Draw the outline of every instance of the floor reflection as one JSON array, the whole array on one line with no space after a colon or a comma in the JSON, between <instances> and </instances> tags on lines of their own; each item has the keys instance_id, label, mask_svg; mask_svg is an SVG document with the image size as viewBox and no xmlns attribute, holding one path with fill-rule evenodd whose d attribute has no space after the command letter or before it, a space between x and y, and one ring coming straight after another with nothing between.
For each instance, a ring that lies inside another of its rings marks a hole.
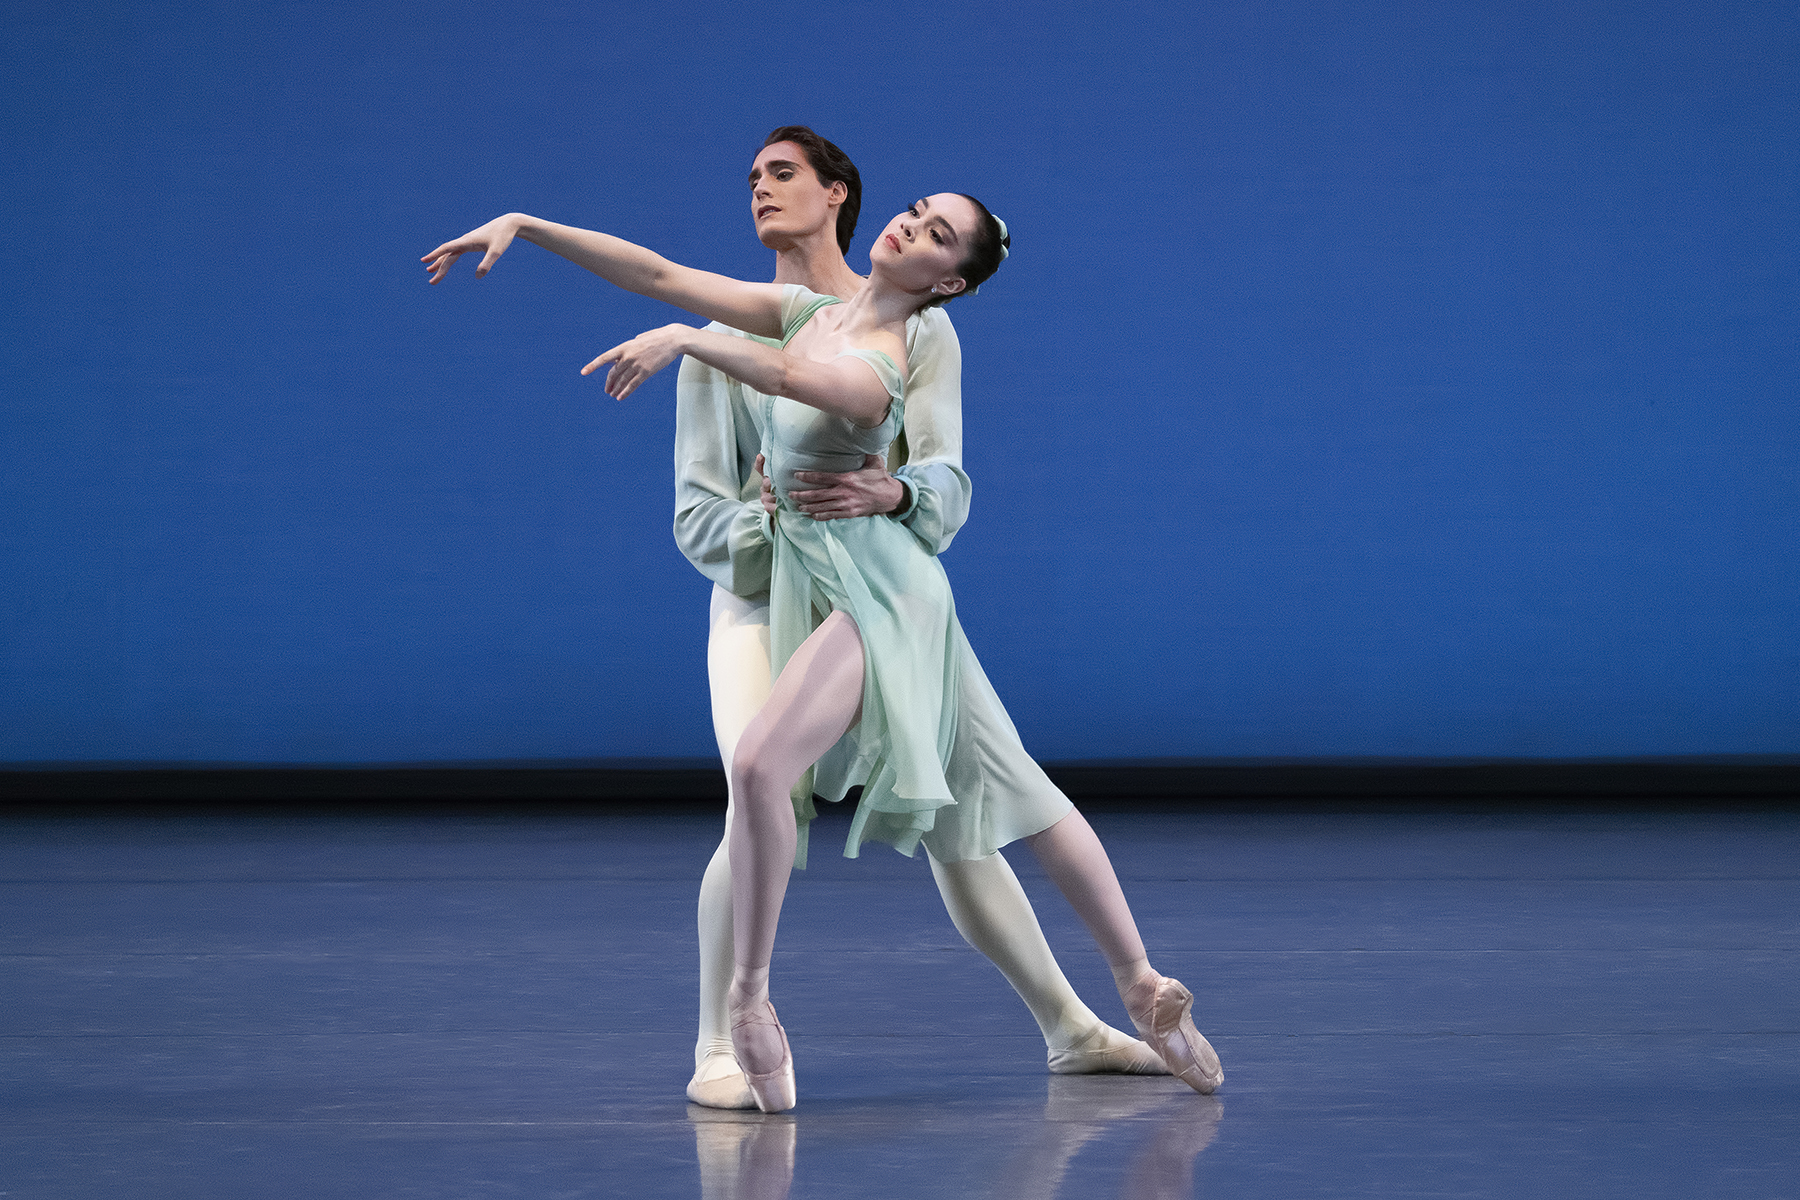
<instances>
[{"instance_id":1,"label":"floor reflection","mask_svg":"<svg viewBox=\"0 0 1800 1200\"><path fill-rule=\"evenodd\" d=\"M1133 1146L1117 1184L1121 1200L1182 1200L1193 1195L1195 1160L1217 1136L1224 1106L1217 1098L1172 1091L1164 1081L1102 1077L1050 1077L1042 1107L1004 1104L965 1121L957 1140L972 1147L985 1142L995 1153L973 1156L989 1164L988 1178L968 1179L968 1195L987 1195L1002 1200L1056 1200L1077 1155L1092 1143L1114 1142ZM689 1105L701 1181L701 1200L786 1200L793 1185L797 1158L807 1160L809 1185L828 1189L837 1170L855 1170L854 1161L830 1149L845 1130L836 1127L862 1124L870 1115L853 1107L834 1112L765 1115L757 1112L720 1111ZM882 1117L889 1134L900 1134L907 1120L902 1109L885 1108ZM807 1133L817 1134L820 1152L816 1159L800 1144ZM919 1114L921 1127L936 1114Z\"/></svg>"},{"instance_id":2,"label":"floor reflection","mask_svg":"<svg viewBox=\"0 0 1800 1200\"><path fill-rule=\"evenodd\" d=\"M794 1177L798 1119L792 1115L712 1109L690 1104L687 1111L694 1128L703 1200L786 1200Z\"/></svg>"},{"instance_id":3,"label":"floor reflection","mask_svg":"<svg viewBox=\"0 0 1800 1200\"><path fill-rule=\"evenodd\" d=\"M1143 1087L1144 1081L1103 1077L1051 1077L1041 1120L1034 1129L1021 1130L1022 1141L992 1195L1008 1200L1057 1197L1071 1162L1083 1147L1111 1133L1118 1133L1154 1121L1155 1131L1130 1159L1119 1194L1125 1200L1167 1200L1192 1196L1194 1160L1215 1139L1224 1108L1216 1097L1203 1097L1184 1090L1173 1095L1163 1086Z\"/></svg>"}]
</instances>

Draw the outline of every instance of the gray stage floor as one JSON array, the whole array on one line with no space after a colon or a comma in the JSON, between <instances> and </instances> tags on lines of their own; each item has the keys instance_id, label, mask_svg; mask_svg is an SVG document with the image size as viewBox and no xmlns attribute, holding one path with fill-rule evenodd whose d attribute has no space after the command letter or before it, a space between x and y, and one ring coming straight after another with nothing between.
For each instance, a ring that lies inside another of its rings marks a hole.
<instances>
[{"instance_id":1,"label":"gray stage floor","mask_svg":"<svg viewBox=\"0 0 1800 1200\"><path fill-rule=\"evenodd\" d=\"M1158 965L1188 982L1229 1076L1218 1098L1195 1096L1169 1079L1051 1078L1034 1025L997 972L961 942L941 909L925 866L878 849L856 863L834 858L841 818L814 832L814 865L790 889L774 992L795 1048L802 1104L784 1117L707 1113L682 1099L693 1039L693 892L717 825L696 815L146 817L0 820L0 1195L11 1197L980 1197L1365 1196L1796 1197L1800 1186L1800 813L1776 812L1299 812L1096 815ZM1107 971L1069 911L1017 847L1014 861L1078 990L1111 1021L1125 1022Z\"/></svg>"}]
</instances>

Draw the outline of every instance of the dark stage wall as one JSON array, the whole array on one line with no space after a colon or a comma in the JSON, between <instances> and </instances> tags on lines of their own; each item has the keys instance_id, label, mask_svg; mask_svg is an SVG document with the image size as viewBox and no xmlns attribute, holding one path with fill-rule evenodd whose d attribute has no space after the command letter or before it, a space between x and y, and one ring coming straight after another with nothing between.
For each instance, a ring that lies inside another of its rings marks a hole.
<instances>
[{"instance_id":1,"label":"dark stage wall","mask_svg":"<svg viewBox=\"0 0 1800 1200\"><path fill-rule=\"evenodd\" d=\"M881 221L923 191L974 191L1012 224L1016 252L980 298L957 302L975 515L946 558L966 627L1033 750L1047 758L1290 756L1594 756L1800 752L1796 396L1800 394L1800 9L1771 3L1336 3L882 6L25 3L0 17L6 287L0 290L0 761L348 762L696 756L710 752L703 655L707 590L669 538L673 371L620 406L575 371L603 348L675 316L522 244L480 283L466 264L429 290L417 256L508 209L611 230L697 264L763 279L773 263L752 237L743 175L768 128L808 121L853 153L868 185L857 266Z\"/></svg>"}]
</instances>

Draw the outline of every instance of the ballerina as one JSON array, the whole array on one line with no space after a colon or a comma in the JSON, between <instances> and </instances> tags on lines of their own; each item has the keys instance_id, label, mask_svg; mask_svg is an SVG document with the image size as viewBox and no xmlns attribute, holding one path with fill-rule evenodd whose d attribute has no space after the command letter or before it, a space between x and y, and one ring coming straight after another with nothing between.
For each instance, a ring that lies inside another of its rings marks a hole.
<instances>
[{"instance_id":1,"label":"ballerina","mask_svg":"<svg viewBox=\"0 0 1800 1200\"><path fill-rule=\"evenodd\" d=\"M972 649L960 646L958 732L945 773L960 805L945 812L1006 813L1005 820L961 823L966 833L947 858L944 836L925 842L933 881L958 932L997 967L1025 1004L1043 1035L1048 1069L1055 1074L1167 1074L1165 1065L1144 1043L1104 1022L1077 994L1047 943L1032 904L998 845L1049 825L1071 810L1069 801L1028 756ZM769 598L774 548L763 535L757 425L762 397L696 358L680 363L675 403L675 541L693 566L713 583L708 624L707 673L715 738L727 773L740 734L770 691ZM946 309L930 306L908 320L905 427L887 456L870 455L860 471L797 473L813 489L788 494L803 513L820 521L879 514L906 527L929 553L939 555L951 544L969 515L970 481L961 461L961 351ZM861 210L861 175L845 151L807 127L787 125L767 135L748 172L750 211L759 242L776 253L775 280L846 300L866 282L844 260ZM689 1101L709 1107L756 1107L731 1045L727 1002L733 962L728 829L734 808L729 796L719 843L702 876L697 913L699 957L699 1018L694 1071L685 1089Z\"/></svg>"},{"instance_id":2,"label":"ballerina","mask_svg":"<svg viewBox=\"0 0 1800 1200\"><path fill-rule=\"evenodd\" d=\"M482 250L481 276L517 236L547 246L616 284L768 340L753 340L676 324L649 331L597 356L582 374L607 368L605 391L621 400L680 355L691 355L764 394L760 428L777 507L763 526L775 549L771 600L771 660L779 672L768 700L743 732L730 768L735 815L729 833L733 917L732 1042L759 1108L783 1112L797 1102L791 1051L769 998L769 964L790 869L804 864L813 790L835 797L863 785L846 852L853 856L864 840L886 841L908 854L956 820L939 815L956 805L943 771L957 732L957 673L962 635L943 568L900 525L877 516L822 522L799 518L788 497L798 471L853 469L893 441L904 415L905 323L917 310L971 291L992 275L1011 245L1004 226L971 196L943 193L922 199L890 221L872 249L869 281L849 302L816 295L801 287L743 282L681 266L624 240L510 213L423 256L435 284L462 254ZM1210 1092L1223 1080L1217 1056L1193 1026L1188 989L1153 970L1110 863L1086 820L1072 810L1043 829L1017 831L1095 936L1134 1024L1170 1070L1197 1091ZM842 738L849 749L814 778L814 766Z\"/></svg>"}]
</instances>

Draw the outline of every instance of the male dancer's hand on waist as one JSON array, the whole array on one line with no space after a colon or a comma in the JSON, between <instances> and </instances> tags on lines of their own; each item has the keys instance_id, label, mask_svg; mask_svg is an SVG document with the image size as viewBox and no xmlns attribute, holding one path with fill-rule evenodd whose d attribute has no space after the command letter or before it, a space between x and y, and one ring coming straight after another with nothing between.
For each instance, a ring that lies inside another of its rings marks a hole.
<instances>
[{"instance_id":1,"label":"male dancer's hand on waist","mask_svg":"<svg viewBox=\"0 0 1800 1200\"><path fill-rule=\"evenodd\" d=\"M862 469L841 473L804 471L794 471L794 479L811 486L803 490L790 490L788 499L801 513L821 521L894 513L906 502L906 486L888 473L883 456L872 454L866 456Z\"/></svg>"}]
</instances>

